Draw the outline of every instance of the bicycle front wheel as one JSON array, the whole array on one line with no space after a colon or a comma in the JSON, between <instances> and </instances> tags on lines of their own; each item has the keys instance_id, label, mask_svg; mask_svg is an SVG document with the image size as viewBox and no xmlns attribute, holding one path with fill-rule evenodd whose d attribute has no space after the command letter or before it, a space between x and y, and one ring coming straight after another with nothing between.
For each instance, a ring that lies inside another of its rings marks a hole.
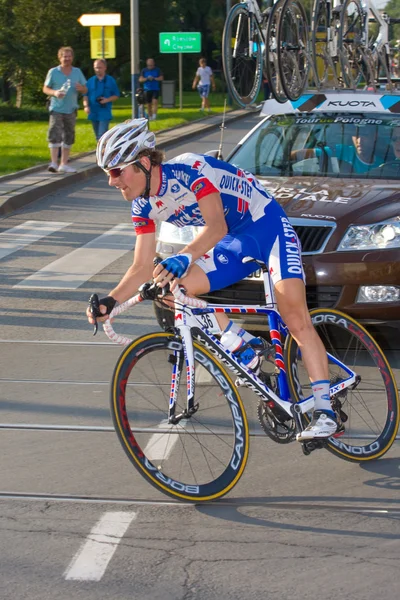
<instances>
[{"instance_id":1,"label":"bicycle front wheel","mask_svg":"<svg viewBox=\"0 0 400 600\"><path fill-rule=\"evenodd\" d=\"M370 334L354 319L336 310L315 309L310 312L314 326L331 358L329 360L329 377L332 385L338 385L350 375L336 362L339 361L356 373L357 377L355 384L337 392L331 399L332 407L341 414L345 429L344 436L328 439L327 448L339 457L352 461L366 461L381 457L388 451L395 440L399 425L400 406L395 379L385 355ZM285 346L285 354L290 392L293 400L297 402L312 395L310 383L298 346L292 337L288 336ZM308 421L310 416L305 415Z\"/></svg>"},{"instance_id":2,"label":"bicycle front wheel","mask_svg":"<svg viewBox=\"0 0 400 600\"><path fill-rule=\"evenodd\" d=\"M111 411L117 435L129 459L141 475L158 490L177 499L197 502L217 499L230 491L240 478L247 462L249 442L248 424L241 398L223 366L204 348L194 341L195 372L195 404L199 405L196 413L175 425L169 424L168 420L171 386L178 386L178 398L176 414L182 413L187 407L186 381L187 375L181 341L173 335L162 332L140 337L126 348L119 359L113 375L111 393Z\"/></svg>"},{"instance_id":3,"label":"bicycle front wheel","mask_svg":"<svg viewBox=\"0 0 400 600\"><path fill-rule=\"evenodd\" d=\"M294 101L298 100L306 87L308 82L309 69L308 46L308 26L306 14L300 0L286 0L283 5L282 12L279 22L278 37L278 63L280 78L284 92L289 100Z\"/></svg>"},{"instance_id":4,"label":"bicycle front wheel","mask_svg":"<svg viewBox=\"0 0 400 600\"><path fill-rule=\"evenodd\" d=\"M264 44L255 18L242 3L232 7L227 17L223 31L222 48L223 68L228 90L234 100L241 106L246 106L255 102L261 89L262 77L263 50Z\"/></svg>"}]
</instances>

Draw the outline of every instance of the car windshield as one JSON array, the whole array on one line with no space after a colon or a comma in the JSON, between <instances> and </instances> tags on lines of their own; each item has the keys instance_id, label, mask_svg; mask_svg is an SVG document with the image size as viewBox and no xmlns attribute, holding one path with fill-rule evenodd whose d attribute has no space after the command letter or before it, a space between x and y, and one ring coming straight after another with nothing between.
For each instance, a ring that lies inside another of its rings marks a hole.
<instances>
[{"instance_id":1,"label":"car windshield","mask_svg":"<svg viewBox=\"0 0 400 600\"><path fill-rule=\"evenodd\" d=\"M400 115L394 115L342 113L297 113L269 117L236 150L230 158L229 162L258 176L314 176L355 178L400 179Z\"/></svg>"}]
</instances>

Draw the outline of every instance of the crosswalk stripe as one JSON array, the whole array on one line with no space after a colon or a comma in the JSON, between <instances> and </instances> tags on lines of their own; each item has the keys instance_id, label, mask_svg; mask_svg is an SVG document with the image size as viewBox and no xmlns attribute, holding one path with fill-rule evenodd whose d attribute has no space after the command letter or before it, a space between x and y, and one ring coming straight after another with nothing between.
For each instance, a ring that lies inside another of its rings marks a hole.
<instances>
[{"instance_id":1,"label":"crosswalk stripe","mask_svg":"<svg viewBox=\"0 0 400 600\"><path fill-rule=\"evenodd\" d=\"M132 522L137 517L137 512L106 512L92 529L86 540L73 558L70 564L64 573L65 580L90 581L100 581L122 538Z\"/></svg>"},{"instance_id":2,"label":"crosswalk stripe","mask_svg":"<svg viewBox=\"0 0 400 600\"><path fill-rule=\"evenodd\" d=\"M69 253L63 257L51 263L12 287L16 288L64 289L76 289L96 274L113 262L131 250L135 244L135 237L132 226L128 224L119 224L103 234L97 237L87 244Z\"/></svg>"},{"instance_id":3,"label":"crosswalk stripe","mask_svg":"<svg viewBox=\"0 0 400 600\"><path fill-rule=\"evenodd\" d=\"M0 259L20 250L29 245L43 238L72 224L71 223L65 222L39 221L30 220L20 225L0 233Z\"/></svg>"},{"instance_id":4,"label":"crosswalk stripe","mask_svg":"<svg viewBox=\"0 0 400 600\"><path fill-rule=\"evenodd\" d=\"M155 460L166 460L170 455L179 437L179 435L175 433L168 435L167 430L169 429L173 430L175 426L169 425L167 421L162 421L157 427L165 432L158 434L153 434L147 443L144 453L148 460L154 461ZM179 427L186 428L187 420L183 419L179 424Z\"/></svg>"}]
</instances>

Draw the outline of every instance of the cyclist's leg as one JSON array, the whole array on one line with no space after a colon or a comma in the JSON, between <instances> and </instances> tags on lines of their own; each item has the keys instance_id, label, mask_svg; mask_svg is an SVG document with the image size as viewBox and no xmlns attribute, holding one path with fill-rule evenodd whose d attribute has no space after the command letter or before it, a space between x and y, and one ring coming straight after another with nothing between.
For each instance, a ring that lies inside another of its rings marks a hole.
<instances>
[{"instance_id":1,"label":"cyclist's leg","mask_svg":"<svg viewBox=\"0 0 400 600\"><path fill-rule=\"evenodd\" d=\"M268 262L272 279L275 287L275 294L279 311L291 334L298 344L302 354L302 358L311 382L315 403L314 417L308 428L302 433L298 439L308 439L324 437L329 437L337 431L337 425L334 413L331 408L329 391L330 387L327 355L324 347L312 324L306 302L304 276L301 259L301 247L295 231L286 217L276 208L272 226L276 236Z\"/></svg>"},{"instance_id":2,"label":"cyclist's leg","mask_svg":"<svg viewBox=\"0 0 400 600\"><path fill-rule=\"evenodd\" d=\"M256 263L243 264L242 259L246 256L252 256L256 259L255 253L259 251L254 246L251 236L247 235L236 235L238 236L227 235L212 249L194 263L190 269L188 274L185 278L181 280L181 284L186 288L188 294L195 296L215 290L222 289L237 282L253 273L257 268ZM229 317L224 314L217 314L216 317L222 330L226 329L229 323Z\"/></svg>"}]
</instances>

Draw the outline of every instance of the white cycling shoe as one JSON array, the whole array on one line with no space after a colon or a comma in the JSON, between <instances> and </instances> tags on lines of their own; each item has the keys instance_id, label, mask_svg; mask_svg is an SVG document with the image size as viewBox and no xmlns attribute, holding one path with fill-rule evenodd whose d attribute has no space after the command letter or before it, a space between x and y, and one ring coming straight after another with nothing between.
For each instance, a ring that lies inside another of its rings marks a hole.
<instances>
[{"instance_id":1,"label":"white cycling shoe","mask_svg":"<svg viewBox=\"0 0 400 600\"><path fill-rule=\"evenodd\" d=\"M339 427L335 418L332 418L332 411L315 410L313 414L313 417L309 425L301 432L297 434L296 439L300 442L317 439L323 439L331 437L338 432Z\"/></svg>"}]
</instances>

